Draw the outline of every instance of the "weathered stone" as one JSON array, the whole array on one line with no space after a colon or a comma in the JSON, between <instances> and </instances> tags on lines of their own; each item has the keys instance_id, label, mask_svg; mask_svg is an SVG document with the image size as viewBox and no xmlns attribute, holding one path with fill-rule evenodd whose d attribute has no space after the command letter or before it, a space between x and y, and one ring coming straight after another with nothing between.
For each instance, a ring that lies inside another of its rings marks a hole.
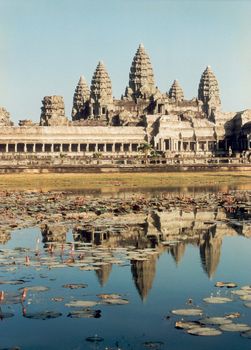
<instances>
[{"instance_id":1,"label":"weathered stone","mask_svg":"<svg viewBox=\"0 0 251 350\"><path fill-rule=\"evenodd\" d=\"M89 111L88 103L90 98L90 91L88 86L83 76L81 76L78 83L77 87L76 87L73 99L72 118L72 120L86 119L88 115Z\"/></svg>"},{"instance_id":2,"label":"weathered stone","mask_svg":"<svg viewBox=\"0 0 251 350\"><path fill-rule=\"evenodd\" d=\"M154 76L152 66L149 57L144 48L143 44L140 44L134 57L131 67L129 77L129 89L127 86L125 96L131 98L135 99L140 98L147 98L153 94L155 90Z\"/></svg>"},{"instance_id":3,"label":"weathered stone","mask_svg":"<svg viewBox=\"0 0 251 350\"><path fill-rule=\"evenodd\" d=\"M169 97L172 99L177 102L180 101L184 100L184 96L183 91L179 84L177 80L174 80L174 81L169 91Z\"/></svg>"},{"instance_id":4,"label":"weathered stone","mask_svg":"<svg viewBox=\"0 0 251 350\"><path fill-rule=\"evenodd\" d=\"M207 67L203 73L200 80L198 92L198 99L202 101L204 103L205 107L205 112L210 116L211 112L216 110L220 107L221 103L219 89L218 82L210 66L207 66Z\"/></svg>"},{"instance_id":5,"label":"weathered stone","mask_svg":"<svg viewBox=\"0 0 251 350\"><path fill-rule=\"evenodd\" d=\"M10 120L10 114L5 108L1 107L0 108L0 126L12 126L13 124Z\"/></svg>"},{"instance_id":6,"label":"weathered stone","mask_svg":"<svg viewBox=\"0 0 251 350\"><path fill-rule=\"evenodd\" d=\"M42 102L43 105L41 109L40 125L43 126L63 126L61 125L67 126L68 124L68 120L65 115L65 110L64 101L62 96L45 96Z\"/></svg>"}]
</instances>

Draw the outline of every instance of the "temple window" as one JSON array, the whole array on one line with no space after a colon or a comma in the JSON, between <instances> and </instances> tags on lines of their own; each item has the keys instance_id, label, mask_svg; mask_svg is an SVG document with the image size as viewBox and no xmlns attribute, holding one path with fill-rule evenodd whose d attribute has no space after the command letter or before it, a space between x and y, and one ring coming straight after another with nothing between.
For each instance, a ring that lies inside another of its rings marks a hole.
<instances>
[{"instance_id":1,"label":"temple window","mask_svg":"<svg viewBox=\"0 0 251 350\"><path fill-rule=\"evenodd\" d=\"M87 148L87 144L80 144L80 151L85 152L86 152Z\"/></svg>"},{"instance_id":2,"label":"temple window","mask_svg":"<svg viewBox=\"0 0 251 350\"><path fill-rule=\"evenodd\" d=\"M89 151L91 152L95 152L95 146L97 145L93 144L89 144Z\"/></svg>"},{"instance_id":3,"label":"temple window","mask_svg":"<svg viewBox=\"0 0 251 350\"><path fill-rule=\"evenodd\" d=\"M164 141L165 143L165 150L170 150L170 140L168 139Z\"/></svg>"},{"instance_id":4,"label":"temple window","mask_svg":"<svg viewBox=\"0 0 251 350\"><path fill-rule=\"evenodd\" d=\"M64 144L62 145L63 147L62 146L63 152L68 152L69 150L69 144Z\"/></svg>"},{"instance_id":5,"label":"temple window","mask_svg":"<svg viewBox=\"0 0 251 350\"><path fill-rule=\"evenodd\" d=\"M106 146L107 152L112 152L112 144L107 144Z\"/></svg>"},{"instance_id":6,"label":"temple window","mask_svg":"<svg viewBox=\"0 0 251 350\"><path fill-rule=\"evenodd\" d=\"M72 144L71 151L73 152L77 152L78 150L78 145L76 144Z\"/></svg>"},{"instance_id":7,"label":"temple window","mask_svg":"<svg viewBox=\"0 0 251 350\"><path fill-rule=\"evenodd\" d=\"M132 144L132 150L133 152L137 152L138 146L138 144Z\"/></svg>"},{"instance_id":8,"label":"temple window","mask_svg":"<svg viewBox=\"0 0 251 350\"><path fill-rule=\"evenodd\" d=\"M98 144L98 152L103 152L104 150L104 144Z\"/></svg>"},{"instance_id":9,"label":"temple window","mask_svg":"<svg viewBox=\"0 0 251 350\"><path fill-rule=\"evenodd\" d=\"M4 153L5 151L6 153L6 144L0 144L0 152Z\"/></svg>"}]
</instances>

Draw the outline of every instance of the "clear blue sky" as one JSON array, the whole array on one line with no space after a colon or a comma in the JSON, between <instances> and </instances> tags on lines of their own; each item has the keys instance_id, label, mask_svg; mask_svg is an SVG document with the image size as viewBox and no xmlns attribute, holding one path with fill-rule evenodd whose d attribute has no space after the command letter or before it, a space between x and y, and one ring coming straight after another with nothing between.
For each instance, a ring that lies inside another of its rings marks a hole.
<instances>
[{"instance_id":1,"label":"clear blue sky","mask_svg":"<svg viewBox=\"0 0 251 350\"><path fill-rule=\"evenodd\" d=\"M251 1L192 1L178 0L174 1L156 0L0 0L0 106L6 107L11 113L13 121L28 118L39 121L42 96L55 94L64 96L67 114L70 118L73 93L80 75L84 74L89 84L98 61L103 59L112 80L114 97L119 98L128 83L128 76L131 62L139 43L143 43L151 59L154 71L156 84L163 92L168 90L173 80L178 78L187 99L197 96L198 83L202 72L209 63L219 80L223 110L234 111L251 108Z\"/></svg>"}]
</instances>

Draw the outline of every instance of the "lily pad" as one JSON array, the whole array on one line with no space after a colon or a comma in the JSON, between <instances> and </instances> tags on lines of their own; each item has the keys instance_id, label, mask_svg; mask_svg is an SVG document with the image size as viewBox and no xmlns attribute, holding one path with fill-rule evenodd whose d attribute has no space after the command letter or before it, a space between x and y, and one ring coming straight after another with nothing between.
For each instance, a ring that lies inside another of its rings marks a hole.
<instances>
[{"instance_id":1,"label":"lily pad","mask_svg":"<svg viewBox=\"0 0 251 350\"><path fill-rule=\"evenodd\" d=\"M113 293L111 294L98 294L97 296L102 299L118 299L122 297L120 296L122 295Z\"/></svg>"},{"instance_id":2,"label":"lily pad","mask_svg":"<svg viewBox=\"0 0 251 350\"><path fill-rule=\"evenodd\" d=\"M85 309L84 310L80 310L71 312L67 315L67 317L74 318L100 318L101 316L101 310L97 310Z\"/></svg>"},{"instance_id":3,"label":"lily pad","mask_svg":"<svg viewBox=\"0 0 251 350\"><path fill-rule=\"evenodd\" d=\"M5 285L5 284L9 285L7 284L12 285L17 285L26 283L26 281L22 280L11 280L7 281L0 281L0 285Z\"/></svg>"},{"instance_id":4,"label":"lily pad","mask_svg":"<svg viewBox=\"0 0 251 350\"><path fill-rule=\"evenodd\" d=\"M240 289L242 290L235 290L231 291L232 294L240 296L249 295L251 293L250 291L245 289Z\"/></svg>"},{"instance_id":5,"label":"lily pad","mask_svg":"<svg viewBox=\"0 0 251 350\"><path fill-rule=\"evenodd\" d=\"M14 313L10 312L0 312L0 320L7 318L10 318L14 316Z\"/></svg>"},{"instance_id":6,"label":"lily pad","mask_svg":"<svg viewBox=\"0 0 251 350\"><path fill-rule=\"evenodd\" d=\"M153 349L157 350L162 348L161 347L165 344L163 342L159 341L147 341L143 343L143 346L146 348Z\"/></svg>"},{"instance_id":7,"label":"lily pad","mask_svg":"<svg viewBox=\"0 0 251 350\"><path fill-rule=\"evenodd\" d=\"M229 324L221 325L220 328L222 331L239 332L243 332L251 330L251 327L249 325L240 323L231 323Z\"/></svg>"},{"instance_id":8,"label":"lily pad","mask_svg":"<svg viewBox=\"0 0 251 350\"><path fill-rule=\"evenodd\" d=\"M65 299L62 297L54 297L50 299L53 301L56 302L61 302Z\"/></svg>"},{"instance_id":9,"label":"lily pad","mask_svg":"<svg viewBox=\"0 0 251 350\"><path fill-rule=\"evenodd\" d=\"M78 300L74 300L66 304L65 305L65 306L70 307L92 307L97 305L98 303L95 301L90 301Z\"/></svg>"},{"instance_id":10,"label":"lily pad","mask_svg":"<svg viewBox=\"0 0 251 350\"><path fill-rule=\"evenodd\" d=\"M224 317L209 317L205 318L198 321L202 324L208 325L206 324L215 325L219 325L232 323L232 320L228 318Z\"/></svg>"},{"instance_id":11,"label":"lily pad","mask_svg":"<svg viewBox=\"0 0 251 350\"><path fill-rule=\"evenodd\" d=\"M222 334L222 332L214 328L208 327L193 327L195 328L188 329L187 332L189 334L197 336L217 336Z\"/></svg>"},{"instance_id":12,"label":"lily pad","mask_svg":"<svg viewBox=\"0 0 251 350\"><path fill-rule=\"evenodd\" d=\"M225 316L226 318L231 319L239 318L241 315L239 312L232 312L234 313L226 314Z\"/></svg>"},{"instance_id":13,"label":"lily pad","mask_svg":"<svg viewBox=\"0 0 251 350\"><path fill-rule=\"evenodd\" d=\"M49 288L45 286L27 286L26 289L27 291L32 292L45 292L49 290ZM18 290L22 291L25 289L22 288Z\"/></svg>"},{"instance_id":14,"label":"lily pad","mask_svg":"<svg viewBox=\"0 0 251 350\"><path fill-rule=\"evenodd\" d=\"M110 299L104 299L102 302L102 304L117 305L125 305L129 303L130 302L126 299L112 298Z\"/></svg>"},{"instance_id":15,"label":"lily pad","mask_svg":"<svg viewBox=\"0 0 251 350\"><path fill-rule=\"evenodd\" d=\"M199 316L203 314L203 310L199 309L175 309L177 310L172 310L171 312L176 315L189 316Z\"/></svg>"},{"instance_id":16,"label":"lily pad","mask_svg":"<svg viewBox=\"0 0 251 350\"><path fill-rule=\"evenodd\" d=\"M105 339L101 337L100 337L96 335L95 336L91 336L86 338L85 340L89 342L101 342Z\"/></svg>"},{"instance_id":17,"label":"lily pad","mask_svg":"<svg viewBox=\"0 0 251 350\"><path fill-rule=\"evenodd\" d=\"M221 304L229 302L232 302L233 300L229 298L225 297L210 297L202 299L207 303L217 304Z\"/></svg>"},{"instance_id":18,"label":"lily pad","mask_svg":"<svg viewBox=\"0 0 251 350\"><path fill-rule=\"evenodd\" d=\"M224 287L229 288L236 288L237 286L237 284L233 282L223 282L219 281L221 282L216 282L215 286L220 288Z\"/></svg>"},{"instance_id":19,"label":"lily pad","mask_svg":"<svg viewBox=\"0 0 251 350\"><path fill-rule=\"evenodd\" d=\"M246 301L251 301L251 293L250 295L246 295L240 296L240 299Z\"/></svg>"},{"instance_id":20,"label":"lily pad","mask_svg":"<svg viewBox=\"0 0 251 350\"><path fill-rule=\"evenodd\" d=\"M63 288L76 289L85 288L89 286L86 284L76 284L72 283L74 284L66 284L62 286Z\"/></svg>"},{"instance_id":21,"label":"lily pad","mask_svg":"<svg viewBox=\"0 0 251 350\"><path fill-rule=\"evenodd\" d=\"M241 336L245 338L251 339L251 330L247 330L249 331L243 332L242 331Z\"/></svg>"},{"instance_id":22,"label":"lily pad","mask_svg":"<svg viewBox=\"0 0 251 350\"><path fill-rule=\"evenodd\" d=\"M177 321L175 324L175 328L180 329L188 329L192 328L197 327L200 325L198 321L186 321L188 322L182 321Z\"/></svg>"},{"instance_id":23,"label":"lily pad","mask_svg":"<svg viewBox=\"0 0 251 350\"><path fill-rule=\"evenodd\" d=\"M40 320L44 320L57 318L63 315L61 314L63 313L52 311L43 311L39 312L27 313L23 316L30 319Z\"/></svg>"},{"instance_id":24,"label":"lily pad","mask_svg":"<svg viewBox=\"0 0 251 350\"><path fill-rule=\"evenodd\" d=\"M245 285L247 286L242 286L241 289L244 290L245 290L251 293L251 286L249 285Z\"/></svg>"}]
</instances>

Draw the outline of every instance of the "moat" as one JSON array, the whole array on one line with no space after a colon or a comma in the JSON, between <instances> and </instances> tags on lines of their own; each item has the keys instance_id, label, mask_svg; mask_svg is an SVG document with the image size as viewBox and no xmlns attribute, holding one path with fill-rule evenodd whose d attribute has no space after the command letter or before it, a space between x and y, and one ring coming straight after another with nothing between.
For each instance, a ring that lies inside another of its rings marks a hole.
<instances>
[{"instance_id":1,"label":"moat","mask_svg":"<svg viewBox=\"0 0 251 350\"><path fill-rule=\"evenodd\" d=\"M0 264L0 300L1 306L0 349L173 349L177 350L194 349L250 349L250 304L251 222L250 189L246 183L245 189L212 187L190 188L185 192L180 187L139 191L106 192L79 190L69 192L55 191L1 191ZM190 321L203 328L216 329L217 336L192 336L187 329L177 329L178 321ZM220 324L205 324L205 319L222 316L228 325L244 324L239 331L228 331ZM179 309L195 309L200 315L194 316L175 315L172 311ZM216 287L216 282L233 282L232 288ZM214 297L226 299L222 304L213 304Z\"/></svg>"}]
</instances>

